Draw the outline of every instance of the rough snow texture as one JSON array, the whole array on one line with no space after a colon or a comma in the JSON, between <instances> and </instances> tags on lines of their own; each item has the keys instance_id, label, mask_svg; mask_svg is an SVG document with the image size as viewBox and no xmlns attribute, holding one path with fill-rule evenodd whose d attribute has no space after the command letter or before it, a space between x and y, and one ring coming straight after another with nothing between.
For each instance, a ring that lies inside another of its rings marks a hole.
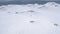
<instances>
[{"instance_id":1,"label":"rough snow texture","mask_svg":"<svg viewBox=\"0 0 60 34\"><path fill-rule=\"evenodd\" d=\"M43 5L35 4L19 5L8 5L0 6L0 34L60 34L60 4L58 4L54 2L50 2Z\"/></svg>"}]
</instances>

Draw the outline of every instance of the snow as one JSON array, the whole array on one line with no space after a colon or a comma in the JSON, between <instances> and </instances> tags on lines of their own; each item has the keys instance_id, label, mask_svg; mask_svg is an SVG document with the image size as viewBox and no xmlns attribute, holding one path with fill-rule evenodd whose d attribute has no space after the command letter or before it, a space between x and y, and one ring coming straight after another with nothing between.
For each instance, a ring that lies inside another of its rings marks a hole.
<instances>
[{"instance_id":1,"label":"snow","mask_svg":"<svg viewBox=\"0 0 60 34\"><path fill-rule=\"evenodd\" d=\"M50 2L43 5L39 4L34 4L20 5L6 5L0 6L0 34L60 34L60 4L58 4L54 2ZM32 21L32 22L31 23L31 21Z\"/></svg>"}]
</instances>

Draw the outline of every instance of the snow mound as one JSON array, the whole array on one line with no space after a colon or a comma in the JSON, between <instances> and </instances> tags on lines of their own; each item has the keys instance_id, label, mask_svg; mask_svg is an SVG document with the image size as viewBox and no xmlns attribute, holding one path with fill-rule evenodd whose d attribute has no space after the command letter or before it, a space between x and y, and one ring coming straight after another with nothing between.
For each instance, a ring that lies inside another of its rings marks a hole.
<instances>
[{"instance_id":1,"label":"snow mound","mask_svg":"<svg viewBox=\"0 0 60 34\"><path fill-rule=\"evenodd\" d=\"M60 4L59 4L55 2L49 2L43 5L46 5L44 6L52 7L56 7L60 6Z\"/></svg>"}]
</instances>

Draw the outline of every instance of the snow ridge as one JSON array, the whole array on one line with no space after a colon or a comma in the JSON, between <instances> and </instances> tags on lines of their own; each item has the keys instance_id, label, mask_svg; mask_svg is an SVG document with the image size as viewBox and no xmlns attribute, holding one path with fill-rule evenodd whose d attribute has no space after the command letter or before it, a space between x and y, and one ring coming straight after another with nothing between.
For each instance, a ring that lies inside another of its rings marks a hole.
<instances>
[{"instance_id":1,"label":"snow ridge","mask_svg":"<svg viewBox=\"0 0 60 34\"><path fill-rule=\"evenodd\" d=\"M47 2L49 3L43 4L46 6L51 7L54 6L52 7L56 7L60 6L60 4L59 4L55 2Z\"/></svg>"},{"instance_id":2,"label":"snow ridge","mask_svg":"<svg viewBox=\"0 0 60 34\"><path fill-rule=\"evenodd\" d=\"M49 2L47 3L42 5L40 4L35 4L37 3L33 4L27 4L24 6L35 6L33 5L38 6L38 5L41 6L49 7L54 6L55 7L60 6L60 4L59 4L55 2ZM15 6L16 6L18 5L13 5L9 4L11 5L4 5L0 6L0 8L3 7ZM20 4L20 6L21 6L21 5Z\"/></svg>"}]
</instances>

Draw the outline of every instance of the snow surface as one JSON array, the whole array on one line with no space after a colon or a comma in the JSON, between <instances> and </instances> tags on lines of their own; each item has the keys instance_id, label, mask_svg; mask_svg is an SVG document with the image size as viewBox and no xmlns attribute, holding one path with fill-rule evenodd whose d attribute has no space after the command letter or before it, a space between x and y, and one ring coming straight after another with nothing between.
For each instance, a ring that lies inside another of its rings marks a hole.
<instances>
[{"instance_id":1,"label":"snow surface","mask_svg":"<svg viewBox=\"0 0 60 34\"><path fill-rule=\"evenodd\" d=\"M49 2L43 5L39 4L34 4L20 5L6 5L0 6L0 34L60 34L60 4L58 4L54 2Z\"/></svg>"}]
</instances>

